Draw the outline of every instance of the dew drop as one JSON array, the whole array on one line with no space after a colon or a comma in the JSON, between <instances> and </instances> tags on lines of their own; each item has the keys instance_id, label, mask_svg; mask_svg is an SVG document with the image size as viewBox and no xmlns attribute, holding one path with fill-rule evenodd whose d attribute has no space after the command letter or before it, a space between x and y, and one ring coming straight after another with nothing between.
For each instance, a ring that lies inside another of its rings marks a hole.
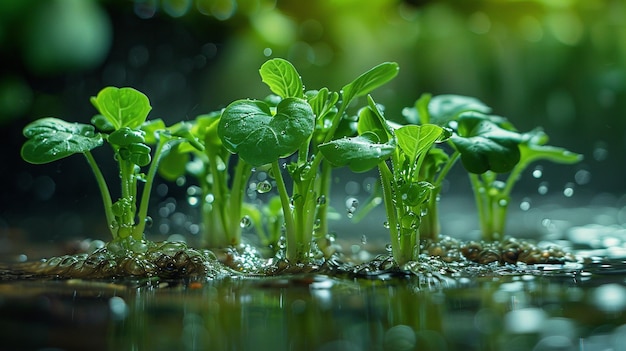
<instances>
[{"instance_id":1,"label":"dew drop","mask_svg":"<svg viewBox=\"0 0 626 351\"><path fill-rule=\"evenodd\" d=\"M392 245L390 244L386 244L385 249L388 253L392 253L393 249Z\"/></svg>"},{"instance_id":2,"label":"dew drop","mask_svg":"<svg viewBox=\"0 0 626 351\"><path fill-rule=\"evenodd\" d=\"M524 198L520 204L520 209L523 211L527 211L530 209L531 205L531 200L528 198Z\"/></svg>"},{"instance_id":3,"label":"dew drop","mask_svg":"<svg viewBox=\"0 0 626 351\"><path fill-rule=\"evenodd\" d=\"M541 166L538 166L533 170L532 175L533 177L537 179L541 178L543 175L543 168Z\"/></svg>"},{"instance_id":4,"label":"dew drop","mask_svg":"<svg viewBox=\"0 0 626 351\"><path fill-rule=\"evenodd\" d=\"M577 184L579 185L583 185L588 184L591 180L591 173L585 169L581 169L576 172L574 178Z\"/></svg>"},{"instance_id":5,"label":"dew drop","mask_svg":"<svg viewBox=\"0 0 626 351\"><path fill-rule=\"evenodd\" d=\"M545 195L547 194L549 189L548 184L548 182L541 182L539 185L538 189L537 189L539 194L541 195Z\"/></svg>"},{"instance_id":6,"label":"dew drop","mask_svg":"<svg viewBox=\"0 0 626 351\"><path fill-rule=\"evenodd\" d=\"M146 228L151 228L154 222L152 218L153 217L147 216L145 219L145 224Z\"/></svg>"},{"instance_id":7,"label":"dew drop","mask_svg":"<svg viewBox=\"0 0 626 351\"><path fill-rule=\"evenodd\" d=\"M211 193L210 193L205 196L205 202L209 204L212 204L214 202L215 198L213 194Z\"/></svg>"},{"instance_id":8,"label":"dew drop","mask_svg":"<svg viewBox=\"0 0 626 351\"><path fill-rule=\"evenodd\" d=\"M243 228L249 228L252 223L252 221L249 216L248 217L247 215L243 217L240 222L240 227Z\"/></svg>"},{"instance_id":9,"label":"dew drop","mask_svg":"<svg viewBox=\"0 0 626 351\"><path fill-rule=\"evenodd\" d=\"M193 207L197 206L199 203L200 202L198 197L194 196L189 196L187 199L188 204Z\"/></svg>"},{"instance_id":10,"label":"dew drop","mask_svg":"<svg viewBox=\"0 0 626 351\"><path fill-rule=\"evenodd\" d=\"M316 199L318 205L322 205L326 204L326 196L324 195L322 195L318 197L317 200Z\"/></svg>"},{"instance_id":11,"label":"dew drop","mask_svg":"<svg viewBox=\"0 0 626 351\"><path fill-rule=\"evenodd\" d=\"M357 199L353 197L349 197L346 201L346 206L347 214L348 218L352 218L354 214L355 211L357 210L359 203Z\"/></svg>"},{"instance_id":12,"label":"dew drop","mask_svg":"<svg viewBox=\"0 0 626 351\"><path fill-rule=\"evenodd\" d=\"M261 194L267 193L267 192L271 191L272 187L271 183L269 181L265 180L260 182L259 182L256 187L256 191Z\"/></svg>"},{"instance_id":13,"label":"dew drop","mask_svg":"<svg viewBox=\"0 0 626 351\"><path fill-rule=\"evenodd\" d=\"M390 225L388 221L384 221L386 222L383 222L383 227L387 229L391 228L390 227Z\"/></svg>"},{"instance_id":14,"label":"dew drop","mask_svg":"<svg viewBox=\"0 0 626 351\"><path fill-rule=\"evenodd\" d=\"M508 206L508 200L506 199L501 199L498 201L498 205L501 207L505 207Z\"/></svg>"}]
</instances>

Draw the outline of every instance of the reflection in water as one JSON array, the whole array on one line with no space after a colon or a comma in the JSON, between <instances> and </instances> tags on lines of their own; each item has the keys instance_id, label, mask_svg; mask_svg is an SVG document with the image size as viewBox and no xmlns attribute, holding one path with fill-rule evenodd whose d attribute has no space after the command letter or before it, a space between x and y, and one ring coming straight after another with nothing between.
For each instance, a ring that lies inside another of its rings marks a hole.
<instances>
[{"instance_id":1,"label":"reflection in water","mask_svg":"<svg viewBox=\"0 0 626 351\"><path fill-rule=\"evenodd\" d=\"M586 350L615 348L626 336L626 318L622 313L626 308L626 287L615 283L602 284L607 272L591 267L590 271L556 271L548 276L527 275L473 278L459 278L455 288L436 288L424 290L410 279L370 280L353 281L322 276L305 275L288 278L236 279L158 289L141 289L125 297L129 310L126 319L111 321L110 349L191 350L236 350L261 348L271 350L578 350L584 344ZM612 262L614 268L624 263Z\"/></svg>"}]
</instances>

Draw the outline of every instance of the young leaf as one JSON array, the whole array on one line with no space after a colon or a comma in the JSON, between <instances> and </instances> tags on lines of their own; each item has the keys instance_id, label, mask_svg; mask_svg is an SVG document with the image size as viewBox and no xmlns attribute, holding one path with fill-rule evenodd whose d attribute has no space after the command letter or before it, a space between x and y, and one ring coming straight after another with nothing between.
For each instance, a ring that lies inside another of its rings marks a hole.
<instances>
[{"instance_id":1,"label":"young leaf","mask_svg":"<svg viewBox=\"0 0 626 351\"><path fill-rule=\"evenodd\" d=\"M461 159L462 163L467 170L472 173L481 174L489 170L498 173L503 173L511 171L520 160L521 155L520 150L518 145L523 141L523 136L515 132L503 129L497 124L489 120L489 116L473 113L464 114L459 118L458 135L453 135L450 139L461 154Z\"/></svg>"},{"instance_id":2,"label":"young leaf","mask_svg":"<svg viewBox=\"0 0 626 351\"><path fill-rule=\"evenodd\" d=\"M109 135L107 139L109 143L119 146L126 146L132 143L141 143L145 142L144 134L146 133L141 130L133 130L127 127L122 127Z\"/></svg>"},{"instance_id":3,"label":"young leaf","mask_svg":"<svg viewBox=\"0 0 626 351\"><path fill-rule=\"evenodd\" d=\"M376 134L370 132L366 132L359 136L351 138L342 138L334 140L319 146L320 151L327 160L336 167L347 166L354 172L365 172L377 166L382 161L389 157L395 150L395 146L388 143L380 143Z\"/></svg>"},{"instance_id":4,"label":"young leaf","mask_svg":"<svg viewBox=\"0 0 626 351\"><path fill-rule=\"evenodd\" d=\"M440 95L432 97L432 94L423 94L416 102L414 107L403 109L402 113L409 123L416 124L426 124L430 123L445 127L451 121L456 120L462 113L469 112L474 112L487 113L491 112L491 108L486 105L476 98L458 95Z\"/></svg>"},{"instance_id":5,"label":"young leaf","mask_svg":"<svg viewBox=\"0 0 626 351\"><path fill-rule=\"evenodd\" d=\"M335 92L331 92L325 87L317 91L309 91L306 93L307 99L313 110L318 119L324 118L327 113L333 108L337 102L339 98L339 94Z\"/></svg>"},{"instance_id":6,"label":"young leaf","mask_svg":"<svg viewBox=\"0 0 626 351\"><path fill-rule=\"evenodd\" d=\"M398 74L399 68L396 62L386 62L376 66L364 73L348 84L343 87L342 92L343 103L349 103L353 98L367 94L376 88L386 83L392 79Z\"/></svg>"},{"instance_id":7,"label":"young leaf","mask_svg":"<svg viewBox=\"0 0 626 351\"><path fill-rule=\"evenodd\" d=\"M548 140L547 135L540 129L536 129L524 135L528 137L527 141L519 145L521 156L520 163L528 164L534 161L542 159L557 163L570 164L576 163L582 160L582 155L571 152L563 148L544 145Z\"/></svg>"},{"instance_id":8,"label":"young leaf","mask_svg":"<svg viewBox=\"0 0 626 351\"><path fill-rule=\"evenodd\" d=\"M103 141L100 134L95 134L95 130L93 126L79 123L69 123L59 119L49 117L37 120L27 125L23 131L23 135L28 139L21 148L21 157L26 161L35 164L42 164L54 161L76 153L83 153L101 145Z\"/></svg>"},{"instance_id":9,"label":"young leaf","mask_svg":"<svg viewBox=\"0 0 626 351\"><path fill-rule=\"evenodd\" d=\"M444 129L438 126L431 124L419 125L410 125L404 126L396 130L395 133L397 140L399 146L402 150L409 158L413 163L421 155L427 152L435 142L439 141L444 134Z\"/></svg>"},{"instance_id":10,"label":"young leaf","mask_svg":"<svg viewBox=\"0 0 626 351\"><path fill-rule=\"evenodd\" d=\"M368 94L368 106L359 110L359 119L357 127L359 134L362 134L367 131L375 133L378 137L381 143L387 143L393 135L392 129L390 128L379 107Z\"/></svg>"},{"instance_id":11,"label":"young leaf","mask_svg":"<svg viewBox=\"0 0 626 351\"><path fill-rule=\"evenodd\" d=\"M125 127L136 129L140 127L145 121L147 116L151 109L150 103L146 95L132 88L127 87L123 88L110 87L106 87L99 92L96 97L92 97L91 101L94 106L109 122L116 130Z\"/></svg>"},{"instance_id":12,"label":"young leaf","mask_svg":"<svg viewBox=\"0 0 626 351\"><path fill-rule=\"evenodd\" d=\"M187 170L187 166L191 159L190 153L185 151L181 151L181 144L175 144L160 160L158 172L164 179L170 181L174 181L185 174Z\"/></svg>"},{"instance_id":13,"label":"young leaf","mask_svg":"<svg viewBox=\"0 0 626 351\"><path fill-rule=\"evenodd\" d=\"M303 86L300 75L295 68L289 61L279 58L275 58L265 62L261 67L259 71L263 82L268 85L271 91L283 98L292 97L303 98Z\"/></svg>"},{"instance_id":14,"label":"young leaf","mask_svg":"<svg viewBox=\"0 0 626 351\"><path fill-rule=\"evenodd\" d=\"M476 98L458 95L445 94L432 97L428 104L428 112L430 116L430 123L441 125L445 125L449 122L458 118L463 112L474 112L487 113L491 112L492 109Z\"/></svg>"},{"instance_id":15,"label":"young leaf","mask_svg":"<svg viewBox=\"0 0 626 351\"><path fill-rule=\"evenodd\" d=\"M253 166L258 166L273 162L280 158L293 154L300 146L313 132L315 121L315 117L311 108L305 100L291 97L281 101L276 108L276 113L273 117L269 106L264 102L256 100L239 100L232 103L223 111L218 127L218 133L225 147L230 151L238 154L245 161Z\"/></svg>"}]
</instances>

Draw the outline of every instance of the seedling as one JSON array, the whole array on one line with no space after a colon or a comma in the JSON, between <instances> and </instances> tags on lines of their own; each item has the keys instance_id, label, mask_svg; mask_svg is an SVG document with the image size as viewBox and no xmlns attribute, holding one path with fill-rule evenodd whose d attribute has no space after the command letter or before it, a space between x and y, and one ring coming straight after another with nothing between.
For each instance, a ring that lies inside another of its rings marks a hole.
<instances>
[{"instance_id":1,"label":"seedling","mask_svg":"<svg viewBox=\"0 0 626 351\"><path fill-rule=\"evenodd\" d=\"M445 140L449 134L442 128L432 124L399 126L386 120L379 106L368 95L368 105L359 112L358 128L359 136L334 140L320 146L322 153L334 166L347 166L354 172L365 172L377 166L381 177L383 200L387 216L385 226L389 229L393 256L398 264L402 265L419 257L420 241L419 229L421 221L427 210L426 205L431 197L434 186L422 178L424 163L430 150L435 143Z\"/></svg>"},{"instance_id":2,"label":"seedling","mask_svg":"<svg viewBox=\"0 0 626 351\"><path fill-rule=\"evenodd\" d=\"M320 154L319 145L328 142L342 133L340 126L350 119L345 114L348 107L357 98L384 84L397 75L397 63L384 63L371 69L344 86L340 94L325 88L315 91L304 92L301 77L291 63L282 59L272 59L261 65L260 74L263 82L267 84L275 96L276 104L258 100L238 100L228 105L222 113L218 127L218 133L224 146L231 152L238 154L240 159L254 167L271 164L270 175L274 177L284 216L286 244L286 258L293 262L308 262L311 257L311 243L313 238L326 256L331 253L325 239L327 224L327 201L329 197L331 169ZM282 174L285 169L292 179L291 196ZM289 164L281 164L281 160L297 153Z\"/></svg>"},{"instance_id":3,"label":"seedling","mask_svg":"<svg viewBox=\"0 0 626 351\"><path fill-rule=\"evenodd\" d=\"M431 150L425 176L433 184L436 194L440 191L442 181L459 157L464 167L468 172L476 202L483 240L490 241L503 239L511 191L525 168L534 161L543 160L566 164L578 163L583 157L562 148L545 145L549 137L539 128L527 133L519 133L510 122L502 117L489 115L491 109L475 98L455 95L443 95L432 97L428 94L423 94L417 101L414 109L405 109L405 115L410 122L423 124L432 123L448 128L453 132L448 141L452 151L449 155L439 149ZM425 222L429 223L422 230L425 236L435 240L439 229L439 221L437 213L437 197L431 197ZM503 181L498 180L498 174L508 174Z\"/></svg>"},{"instance_id":4,"label":"seedling","mask_svg":"<svg viewBox=\"0 0 626 351\"><path fill-rule=\"evenodd\" d=\"M162 120L145 121L151 108L148 98L142 93L132 88L106 87L90 100L100 114L92 118L91 124L71 123L52 117L42 118L27 125L23 130L24 136L28 139L21 148L21 156L28 162L35 164L49 163L76 154L83 154L94 174L102 197L107 222L114 241L130 238L137 242L143 239L145 226L148 219L148 206L150 194L160 159L173 145L183 142L188 142L198 148L203 148L189 132L189 126L182 123L167 128ZM105 141L110 145L118 165L121 184L119 200L113 201L106 181L98 165L91 152L94 148L101 146ZM145 183L139 197L138 183ZM155 151L151 154L152 148L147 144L156 144ZM147 174L142 172L142 167L148 167Z\"/></svg>"}]
</instances>

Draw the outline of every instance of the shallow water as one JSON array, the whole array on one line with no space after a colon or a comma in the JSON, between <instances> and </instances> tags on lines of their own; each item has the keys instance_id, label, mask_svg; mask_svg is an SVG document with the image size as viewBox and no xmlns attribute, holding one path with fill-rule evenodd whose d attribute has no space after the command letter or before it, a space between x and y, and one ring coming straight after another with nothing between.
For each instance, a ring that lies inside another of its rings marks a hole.
<instances>
[{"instance_id":1,"label":"shallow water","mask_svg":"<svg viewBox=\"0 0 626 351\"><path fill-rule=\"evenodd\" d=\"M46 348L78 350L88 347L94 350L229 350L252 349L287 350L586 350L621 349L626 335L626 262L620 259L596 259L584 265L535 265L530 274L472 277L463 276L442 280L434 278L427 284L418 277L402 277L382 274L372 278L348 279L316 274L304 274L267 278L230 278L207 281L171 281L135 280L104 282L77 280L38 280L6 281L0 283L0 341L2 350L36 350Z\"/></svg>"},{"instance_id":2,"label":"shallow water","mask_svg":"<svg viewBox=\"0 0 626 351\"><path fill-rule=\"evenodd\" d=\"M480 270L461 270L459 274L433 274L407 275L384 272L360 276L317 274L293 274L262 278L239 278L176 280L141 279L95 281L75 279L0 280L0 350L225 350L258 349L283 350L626 350L626 236L621 222L608 221L622 212L611 212L599 207L575 212L581 223L561 221L561 212L544 212L541 216L551 220L539 227L542 237L571 251L580 260L564 264L506 265L493 264ZM350 251L360 255L376 239L368 235L367 245L358 237L362 249Z\"/></svg>"}]
</instances>

